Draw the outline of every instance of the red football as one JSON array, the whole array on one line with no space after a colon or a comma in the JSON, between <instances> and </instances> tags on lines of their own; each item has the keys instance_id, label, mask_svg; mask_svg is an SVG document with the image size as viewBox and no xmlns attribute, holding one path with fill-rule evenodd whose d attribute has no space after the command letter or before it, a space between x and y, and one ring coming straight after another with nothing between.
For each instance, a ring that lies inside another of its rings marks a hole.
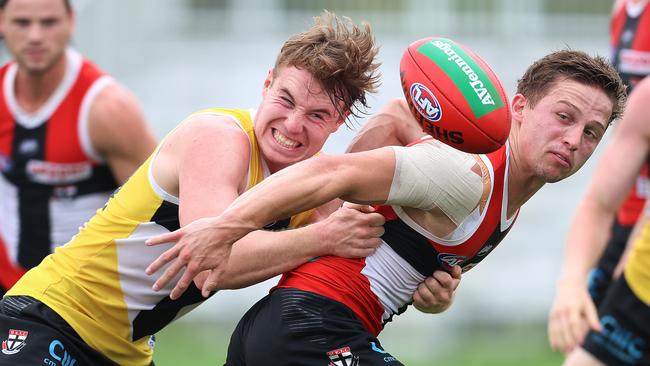
<instances>
[{"instance_id":1,"label":"red football","mask_svg":"<svg viewBox=\"0 0 650 366\"><path fill-rule=\"evenodd\" d=\"M448 39L435 37L430 37L411 43L404 53L400 63L400 72L402 87L411 111L421 125L424 131L440 141L460 150L471 153L489 153L501 147L507 140L511 123L511 117L508 99L498 78L485 61L467 47Z\"/></svg>"}]
</instances>

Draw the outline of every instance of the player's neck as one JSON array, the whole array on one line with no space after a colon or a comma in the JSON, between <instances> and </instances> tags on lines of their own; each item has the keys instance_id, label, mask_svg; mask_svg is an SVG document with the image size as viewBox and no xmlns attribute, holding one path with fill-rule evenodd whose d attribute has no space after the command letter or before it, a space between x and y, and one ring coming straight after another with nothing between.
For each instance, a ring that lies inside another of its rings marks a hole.
<instances>
[{"instance_id":1,"label":"player's neck","mask_svg":"<svg viewBox=\"0 0 650 366\"><path fill-rule=\"evenodd\" d=\"M518 158L516 153L518 149L512 148L510 154L508 175L507 179L508 185L508 199L507 216L508 218L512 217L520 207L524 204L545 184L545 181L534 174L527 172L521 160Z\"/></svg>"},{"instance_id":2,"label":"player's neck","mask_svg":"<svg viewBox=\"0 0 650 366\"><path fill-rule=\"evenodd\" d=\"M50 69L42 73L33 73L28 71L23 68L19 67L17 72L14 86L14 90L17 103L25 112L30 113L37 111L49 99L63 79L65 75L67 62L64 54Z\"/></svg>"}]
</instances>

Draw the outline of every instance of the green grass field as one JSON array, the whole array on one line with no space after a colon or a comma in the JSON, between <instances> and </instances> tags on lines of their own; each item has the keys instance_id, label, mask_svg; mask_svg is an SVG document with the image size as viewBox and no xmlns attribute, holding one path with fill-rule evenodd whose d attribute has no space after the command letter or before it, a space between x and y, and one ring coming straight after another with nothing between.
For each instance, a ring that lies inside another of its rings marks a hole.
<instances>
[{"instance_id":1,"label":"green grass field","mask_svg":"<svg viewBox=\"0 0 650 366\"><path fill-rule=\"evenodd\" d=\"M381 337L383 346L407 366L449 366L453 365L472 366L559 366L562 362L562 355L552 352L548 346L543 323L534 325L497 327L480 326L476 327L465 327L456 332L450 344L442 349L435 344L431 344L431 353L424 356L418 351L419 356L410 355L406 347L400 347L396 342L404 346L408 343L407 334L403 340L400 336L391 335L388 340ZM226 350L233 324L223 324L192 321L180 321L173 324L158 335L155 351L156 366L191 365L223 365Z\"/></svg>"}]
</instances>

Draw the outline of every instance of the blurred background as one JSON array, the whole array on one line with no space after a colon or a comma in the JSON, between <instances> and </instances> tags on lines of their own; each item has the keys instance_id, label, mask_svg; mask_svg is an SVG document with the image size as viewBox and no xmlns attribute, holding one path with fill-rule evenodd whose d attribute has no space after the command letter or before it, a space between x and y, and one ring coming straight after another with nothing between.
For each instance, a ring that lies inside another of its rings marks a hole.
<instances>
[{"instance_id":1,"label":"blurred background","mask_svg":"<svg viewBox=\"0 0 650 366\"><path fill-rule=\"evenodd\" d=\"M379 93L369 99L375 111L390 99L401 96L398 69L401 53L410 42L429 36L443 36L464 44L480 54L499 75L510 97L514 93L516 81L528 65L548 52L568 47L608 57L608 26L612 0L212 0L113 0L109 1L73 0L77 15L77 29L72 45L123 83L138 97L158 137L162 137L188 114L205 107L256 107L261 98L262 83L283 42L288 36L309 26L313 17L324 9L372 24L381 48L383 83ZM562 183L547 186L526 204L510 234L490 258L464 276L454 304L446 313L436 316L420 314L413 308L388 325L380 337L385 348L407 365L559 365L563 357L549 350L546 339L546 317L551 304L562 255L564 237L573 211L592 174L594 158L582 171ZM219 293L197 309L157 336L156 365L222 365L231 330L236 322L253 303L265 295L276 279L246 289ZM326 146L326 153L342 152L356 130L343 127ZM359 119L356 129L366 121Z\"/></svg>"}]
</instances>

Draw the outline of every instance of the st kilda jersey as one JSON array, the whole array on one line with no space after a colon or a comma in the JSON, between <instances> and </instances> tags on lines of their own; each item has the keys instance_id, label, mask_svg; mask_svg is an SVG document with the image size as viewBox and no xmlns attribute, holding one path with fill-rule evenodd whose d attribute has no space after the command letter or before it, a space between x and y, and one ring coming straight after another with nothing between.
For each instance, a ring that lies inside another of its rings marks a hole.
<instances>
[{"instance_id":1,"label":"st kilda jersey","mask_svg":"<svg viewBox=\"0 0 650 366\"><path fill-rule=\"evenodd\" d=\"M613 13L610 25L611 44L611 59L612 63L619 73L623 81L628 87L628 93L632 90L635 84L650 73L650 13L646 4L641 4L635 5L629 0L622 0L617 3Z\"/></svg>"},{"instance_id":2,"label":"st kilda jersey","mask_svg":"<svg viewBox=\"0 0 650 366\"><path fill-rule=\"evenodd\" d=\"M445 237L436 237L415 222L399 206L379 206L378 211L386 218L385 229L381 244L374 254L364 259L349 259L331 256L318 258L299 267L283 276L276 288L295 288L320 294L344 304L354 311L369 332L376 336L391 317L406 310L418 285L436 270L448 270L455 265L460 265L464 272L475 266L491 252L507 234L518 213L507 219L507 182L509 149L508 144L489 155L479 155L489 172L491 187L487 202L482 212L477 208L451 233Z\"/></svg>"},{"instance_id":3,"label":"st kilda jersey","mask_svg":"<svg viewBox=\"0 0 650 366\"><path fill-rule=\"evenodd\" d=\"M634 4L629 0L620 0L616 4L610 25L611 60L627 87L628 94L638 82L650 73L650 14L648 4ZM621 205L617 213L617 219L620 224L626 226L633 226L642 212L650 187L650 181L648 177L648 170L645 166L641 171L633 188L626 199Z\"/></svg>"},{"instance_id":4,"label":"st kilda jersey","mask_svg":"<svg viewBox=\"0 0 650 366\"><path fill-rule=\"evenodd\" d=\"M12 62L3 66L0 70L1 91L0 104L0 236L10 262L27 269L36 265L56 247L64 244L76 233L79 227L94 214L95 210L102 207L117 185L111 171L91 145L88 129L88 114L94 98L112 79L76 52L70 49L65 52L67 58L65 75L55 91L42 107L33 113L27 113L17 103L14 89L18 66ZM2 266L0 277L9 270L7 266Z\"/></svg>"}]
</instances>

